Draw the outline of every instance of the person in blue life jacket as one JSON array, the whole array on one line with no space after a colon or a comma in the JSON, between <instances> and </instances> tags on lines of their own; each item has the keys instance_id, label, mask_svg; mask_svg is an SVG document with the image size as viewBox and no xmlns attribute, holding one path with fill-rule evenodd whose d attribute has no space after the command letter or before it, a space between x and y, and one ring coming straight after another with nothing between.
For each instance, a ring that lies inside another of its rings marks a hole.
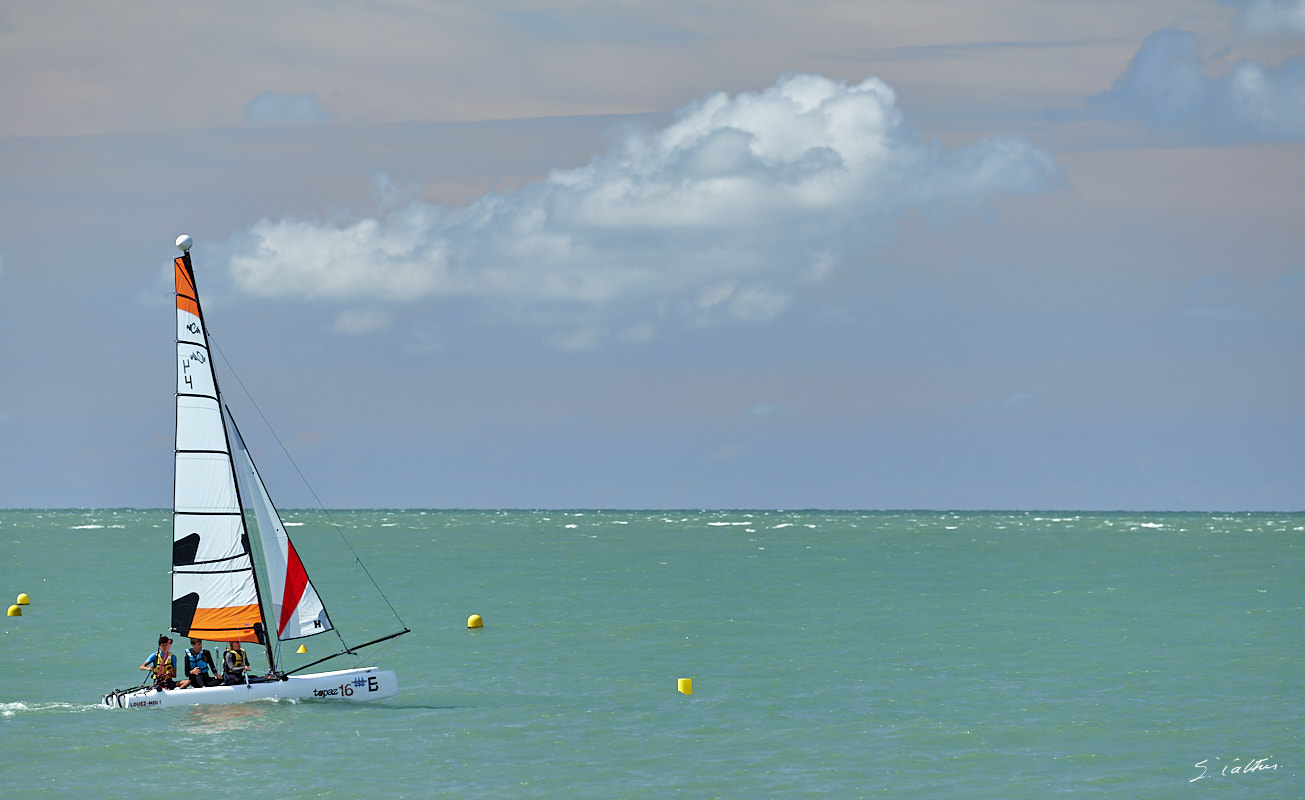
<instances>
[{"instance_id":1,"label":"person in blue life jacket","mask_svg":"<svg viewBox=\"0 0 1305 800\"><path fill-rule=\"evenodd\" d=\"M185 667L185 679L178 684L179 688L201 688L219 683L217 676L217 670L211 653L203 647L203 640L192 638L190 642L190 648L184 651Z\"/></svg>"},{"instance_id":2,"label":"person in blue life jacket","mask_svg":"<svg viewBox=\"0 0 1305 800\"><path fill-rule=\"evenodd\" d=\"M224 655L224 683L229 685L248 683L247 675L251 668L248 654L243 650L239 641L231 641Z\"/></svg>"},{"instance_id":3,"label":"person in blue life jacket","mask_svg":"<svg viewBox=\"0 0 1305 800\"><path fill-rule=\"evenodd\" d=\"M154 679L153 688L158 689L174 689L177 685L176 679L178 674L178 660L176 655L169 652L173 640L165 634L160 634L158 641L158 650L153 654L140 666L140 670L149 670Z\"/></svg>"}]
</instances>

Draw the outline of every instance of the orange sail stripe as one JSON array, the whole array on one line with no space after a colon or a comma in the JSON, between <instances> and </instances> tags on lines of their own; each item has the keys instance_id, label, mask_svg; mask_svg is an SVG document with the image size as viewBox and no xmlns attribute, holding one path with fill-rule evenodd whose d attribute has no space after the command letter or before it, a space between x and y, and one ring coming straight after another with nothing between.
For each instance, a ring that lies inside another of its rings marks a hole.
<instances>
[{"instance_id":1,"label":"orange sail stripe","mask_svg":"<svg viewBox=\"0 0 1305 800\"><path fill-rule=\"evenodd\" d=\"M262 620L258 605L249 605L223 608L199 608L195 611L189 631L184 634L190 637L218 641L231 641L256 642L257 638L252 626Z\"/></svg>"},{"instance_id":2,"label":"orange sail stripe","mask_svg":"<svg viewBox=\"0 0 1305 800\"><path fill-rule=\"evenodd\" d=\"M174 260L175 281L177 297L177 308L189 312L199 317L199 308L196 298L196 291L185 266L184 258L179 257Z\"/></svg>"}]
</instances>

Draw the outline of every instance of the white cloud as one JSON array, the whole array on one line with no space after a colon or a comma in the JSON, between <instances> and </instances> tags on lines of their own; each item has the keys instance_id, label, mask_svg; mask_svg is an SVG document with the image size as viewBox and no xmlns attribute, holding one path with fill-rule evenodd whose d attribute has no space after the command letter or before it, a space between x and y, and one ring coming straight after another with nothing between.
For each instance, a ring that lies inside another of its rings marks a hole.
<instances>
[{"instance_id":1,"label":"white cloud","mask_svg":"<svg viewBox=\"0 0 1305 800\"><path fill-rule=\"evenodd\" d=\"M331 328L334 332L350 334L368 333L386 329L391 325L392 319L388 313L375 310L348 310L339 312Z\"/></svg>"},{"instance_id":2,"label":"white cloud","mask_svg":"<svg viewBox=\"0 0 1305 800\"><path fill-rule=\"evenodd\" d=\"M563 308L586 310L583 330L553 337L553 347L587 350L610 338L629 341L652 334L629 314L631 302L689 324L730 321L766 322L781 314L801 287L818 282L890 237L897 220L912 207L979 205L994 194L1043 192L1052 186L1057 169L1049 156L1021 139L986 139L950 152L919 139L905 123L892 89L874 77L852 86L816 75L790 75L760 93L713 94L684 108L665 129L634 134L580 168L559 171L514 193L493 193L457 210L413 201L341 225L297 219L263 220L251 227L251 245L231 259L232 275L243 290L257 295L354 301L362 298L391 301L459 297L531 312L515 316L534 320ZM618 318L627 336L609 333L600 317Z\"/></svg>"},{"instance_id":3,"label":"white cloud","mask_svg":"<svg viewBox=\"0 0 1305 800\"><path fill-rule=\"evenodd\" d=\"M1225 0L1231 4L1242 7L1238 17L1240 27L1249 33L1268 35L1284 34L1293 35L1305 34L1305 0Z\"/></svg>"},{"instance_id":4,"label":"white cloud","mask_svg":"<svg viewBox=\"0 0 1305 800\"><path fill-rule=\"evenodd\" d=\"M641 322L627 327L617 332L616 337L618 341L625 343L645 343L650 342L656 339L656 329L651 323L645 322Z\"/></svg>"},{"instance_id":5,"label":"white cloud","mask_svg":"<svg viewBox=\"0 0 1305 800\"><path fill-rule=\"evenodd\" d=\"M729 305L729 313L731 318L738 321L767 322L776 318L783 312L789 301L785 294L757 286L747 288L731 297Z\"/></svg>"},{"instance_id":6,"label":"white cloud","mask_svg":"<svg viewBox=\"0 0 1305 800\"><path fill-rule=\"evenodd\" d=\"M545 342L550 348L564 352L585 352L597 350L606 337L606 331L592 326L580 329L555 333L547 338Z\"/></svg>"},{"instance_id":7,"label":"white cloud","mask_svg":"<svg viewBox=\"0 0 1305 800\"><path fill-rule=\"evenodd\" d=\"M261 126L323 122L331 119L332 115L321 107L315 94L311 92L294 94L266 91L254 98L246 105L245 118L248 124Z\"/></svg>"},{"instance_id":8,"label":"white cloud","mask_svg":"<svg viewBox=\"0 0 1305 800\"><path fill-rule=\"evenodd\" d=\"M1138 120L1153 128L1191 133L1205 141L1228 141L1305 140L1305 58L1291 57L1279 67L1268 67L1247 59L1240 60L1222 77L1209 76L1194 33L1165 29L1148 37L1129 64L1124 74L1106 91L1087 100L1087 113L1109 118Z\"/></svg>"}]
</instances>

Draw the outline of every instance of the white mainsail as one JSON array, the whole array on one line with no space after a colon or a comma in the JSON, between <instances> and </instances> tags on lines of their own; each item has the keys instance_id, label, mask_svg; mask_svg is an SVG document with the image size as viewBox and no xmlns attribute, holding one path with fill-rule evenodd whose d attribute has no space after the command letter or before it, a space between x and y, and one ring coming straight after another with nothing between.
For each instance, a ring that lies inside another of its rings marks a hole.
<instances>
[{"instance_id":1,"label":"white mainsail","mask_svg":"<svg viewBox=\"0 0 1305 800\"><path fill-rule=\"evenodd\" d=\"M223 641L260 641L255 626L262 622L258 591L206 334L190 267L185 256L174 261L177 298L177 373L173 540L173 584L172 629L190 637Z\"/></svg>"}]
</instances>

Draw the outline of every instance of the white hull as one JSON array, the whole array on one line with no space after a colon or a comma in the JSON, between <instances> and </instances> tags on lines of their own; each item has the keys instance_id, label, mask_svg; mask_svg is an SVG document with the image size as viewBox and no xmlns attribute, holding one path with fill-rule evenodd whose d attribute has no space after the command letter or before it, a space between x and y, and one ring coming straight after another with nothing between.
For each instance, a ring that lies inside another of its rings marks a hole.
<instances>
[{"instance_id":1,"label":"white hull","mask_svg":"<svg viewBox=\"0 0 1305 800\"><path fill-rule=\"evenodd\" d=\"M104 696L103 705L113 708L145 708L240 703L264 699L339 702L361 702L396 696L398 689L396 674L392 671L380 671L375 666L290 677L271 682L187 689L161 690L145 689L124 693L112 693Z\"/></svg>"}]
</instances>

